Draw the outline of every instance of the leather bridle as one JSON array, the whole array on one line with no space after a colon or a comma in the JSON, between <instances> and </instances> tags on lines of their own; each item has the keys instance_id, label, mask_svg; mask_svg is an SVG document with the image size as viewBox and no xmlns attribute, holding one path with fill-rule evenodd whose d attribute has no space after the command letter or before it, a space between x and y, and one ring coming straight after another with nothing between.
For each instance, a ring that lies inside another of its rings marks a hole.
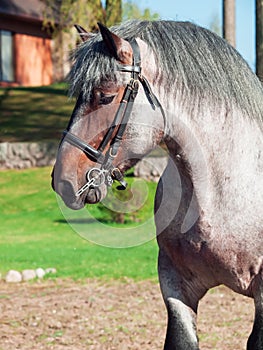
<instances>
[{"instance_id":1,"label":"leather bridle","mask_svg":"<svg viewBox=\"0 0 263 350\"><path fill-rule=\"evenodd\" d=\"M101 168L94 168L90 169L86 176L87 178L87 183L76 192L76 196L79 196L91 187L98 187L104 183L110 187L115 179L122 185L117 188L122 189L126 189L127 185L119 168L113 165L113 160L117 155L133 106L139 87L139 83L141 83L147 98L153 109L155 110L155 107L160 108L165 124L165 115L162 107L158 99L153 93L149 84L145 77L141 76L141 60L139 47L135 39L129 42L133 51L133 64L131 65L118 64L118 70L122 72L130 72L131 76L130 80L126 87L113 121L102 141L98 149L96 149L67 130L63 132L64 137L63 141L67 141L72 145L82 150L89 159L97 163L101 164ZM110 142L110 146L105 154L103 154L104 151L109 142ZM111 141L110 140L115 131L115 135Z\"/></svg>"}]
</instances>

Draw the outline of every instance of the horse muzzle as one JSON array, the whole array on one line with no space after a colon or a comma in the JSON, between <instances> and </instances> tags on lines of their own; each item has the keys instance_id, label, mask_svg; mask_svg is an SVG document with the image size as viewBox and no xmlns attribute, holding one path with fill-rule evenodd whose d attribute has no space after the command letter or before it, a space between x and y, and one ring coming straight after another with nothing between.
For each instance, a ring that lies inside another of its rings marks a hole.
<instances>
[{"instance_id":1,"label":"horse muzzle","mask_svg":"<svg viewBox=\"0 0 263 350\"><path fill-rule=\"evenodd\" d=\"M61 198L67 207L74 210L78 210L83 208L87 204L95 204L99 202L106 196L107 192L107 186L93 187L92 186L80 195L77 196L72 184L68 181L62 180L55 185L53 180L52 182L52 186L55 191Z\"/></svg>"}]
</instances>

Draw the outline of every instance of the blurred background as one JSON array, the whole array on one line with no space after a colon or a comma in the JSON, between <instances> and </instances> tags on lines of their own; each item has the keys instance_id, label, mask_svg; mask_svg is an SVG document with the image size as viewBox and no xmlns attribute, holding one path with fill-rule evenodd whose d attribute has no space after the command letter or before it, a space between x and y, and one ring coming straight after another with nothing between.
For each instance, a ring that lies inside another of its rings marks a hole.
<instances>
[{"instance_id":1,"label":"blurred background","mask_svg":"<svg viewBox=\"0 0 263 350\"><path fill-rule=\"evenodd\" d=\"M15 336L21 334L21 349L30 349L48 344L61 344L61 350L68 340L65 336L71 326L75 335L74 344L71 348L78 349L76 342L83 337L83 345L86 341L86 334L91 334L90 341L100 345L95 349L110 348L112 341L122 334L126 345L127 338L136 340L130 348L160 348L163 335L156 337L160 344L145 343L145 334L137 329L130 331L119 325L112 330L102 328L98 340L93 336L94 328L90 329L90 321L87 317L91 310L98 309L98 300L106 295L102 286L105 281L120 280L114 291L102 305L108 305L109 299L118 300L117 307L110 305L112 310L120 308L119 300L123 301L124 308L130 315L119 321L124 324L130 316L131 305L127 303L126 295L133 296L139 304L133 308L141 310L145 303L136 293L137 289L149 294L149 310L144 311L146 316L134 315L136 322L142 318L141 331L145 330L150 321L160 328L148 328L148 339L161 328L159 319L165 316L161 310L153 311L152 300L159 298L159 290L147 282L152 281L155 286L158 279L156 265L158 249L154 239L135 248L111 249L84 240L77 235L62 214L55 195L50 186L50 176L62 132L66 127L75 103L67 97L67 86L65 79L70 68L69 54L79 42L79 38L73 26L76 22L90 32L97 31L97 21L109 26L131 19L191 21L213 31L222 36L239 51L253 71L263 80L263 0L130 0L0 0L0 279L6 280L9 271L16 271L16 283L22 280L21 272L25 270L42 271L48 279L57 278L64 287L67 279L85 281L89 278L94 279L94 290L86 291L89 299L76 305L79 314L84 304L88 307L82 320L81 337L72 324L78 315L65 322L64 314L58 327L54 329L54 312L51 316L51 323L46 322L44 331L40 329L41 321L34 321L34 334L28 338L27 331L33 320L41 319L36 310L44 303L40 297L51 292L55 302L50 310L51 295L47 301L47 307L41 311L42 319L47 319L46 313L57 309L62 302L61 289L56 290L27 292L21 289L13 289L11 293L18 293L15 304L9 301L10 288L0 292L1 309L2 321L4 332L0 338L0 348L8 350L20 345ZM210 319L206 311L200 338L206 345L205 349L221 349L226 347L222 343L229 336L228 349L236 349L247 341L248 323L252 324L253 315L247 316L252 308L242 300L234 305L235 297L221 288L218 292L211 291L209 302L204 305L207 312L210 306ZM99 235L103 224L113 228L124 227L130 228L152 217L154 196L159 172L146 164L144 168L131 170L127 178L130 186L136 176L144 176L148 190L148 198L139 210L124 215L98 204L89 208L90 212L98 221L89 224L89 231ZM72 300L78 301L83 294L82 290L77 290L77 295L69 294ZM221 318L218 307L225 309L228 318ZM28 306L29 299L36 303L35 309ZM136 282L143 281L130 289L131 279ZM214 332L225 331L221 339ZM150 320L159 311L158 321ZM147 164L157 164L158 154L155 159ZM119 200L127 201L128 192ZM64 308L69 313L68 300ZM237 304L241 314L236 316ZM208 329L214 323L217 329ZM95 319L94 324L95 329L99 320ZM103 320L99 310L98 319ZM6 285L0 282L1 290ZM15 313L10 312L14 304ZM22 309L21 317L16 313ZM140 334L140 345L136 341ZM125 297L118 294L123 290ZM37 273L30 273L35 279ZM25 317L24 310L26 304L27 312ZM235 312L229 313L230 306Z\"/></svg>"},{"instance_id":2,"label":"blurred background","mask_svg":"<svg viewBox=\"0 0 263 350\"><path fill-rule=\"evenodd\" d=\"M213 31L222 36L241 53L253 71L262 79L263 61L263 0L204 0L196 2L195 0L173 1L135 0L131 1L111 0L0 0L0 191L1 243L0 250L2 262L0 269L3 273L14 265L23 267L29 263L29 256L34 264L35 254L30 255L27 250L31 242L36 251L41 251L37 258L57 260L56 256L63 255L63 250L58 254L53 243L52 248L47 240L45 249L54 249L54 255L47 254L43 246L43 239L56 231L57 245L61 244L60 233L73 231L65 223L64 219L57 205L55 196L50 187L50 173L56 154L61 134L67 124L75 102L67 97L67 86L65 79L70 68L69 54L79 42L79 37L74 27L75 22L91 32L97 32L97 21L111 26L130 19L191 21ZM141 210L126 216L117 214L99 205L89 209L106 222L129 225L137 221L142 221L152 215L154 193L160 171L152 168L149 164L166 164L161 158L158 162L158 153L155 159L140 169L134 169L129 173L130 183L133 176L143 176L148 182L149 199ZM23 262L19 265L18 251ZM70 234L68 244L72 244Z\"/></svg>"},{"instance_id":3,"label":"blurred background","mask_svg":"<svg viewBox=\"0 0 263 350\"><path fill-rule=\"evenodd\" d=\"M213 31L222 36L241 53L253 71L262 79L263 61L263 0L203 0L196 2L195 0L173 1L136 0L130 1L106 0L0 0L0 7L0 189L1 221L0 270L4 275L8 269L16 267L20 269L44 261L45 265L59 265L59 273L72 275L72 265L67 261L68 254L76 255L77 250L71 250L77 245L83 247L84 242L77 240L60 211L54 194L50 185L50 175L62 132L66 126L75 102L67 97L67 86L65 79L70 68L69 54L79 42L79 37L74 27L75 22L91 32L97 32L97 21L109 26L131 19L191 21ZM155 154L155 159L138 169L132 169L127 180L131 183L134 176L144 177L147 181L149 195L144 207L133 213L126 215L121 215L99 205L90 209L96 217L110 224L132 225L135 221L142 222L152 215L153 201L156 185L160 172L149 164L166 164ZM88 251L89 246L86 241L86 250L81 250L80 255L84 265L89 256ZM78 261L73 274L84 274ZM140 268L145 265L138 260L138 266L131 274L139 274ZM108 259L100 273L105 273L110 265ZM150 264L150 275L156 275L155 268ZM150 255L141 253L147 264ZM92 227L95 233L100 228ZM157 256L152 255L151 263ZM66 245L61 249L62 241ZM157 252L155 242L153 250ZM107 253L107 257L111 260L111 255ZM49 243L52 236L52 247ZM140 249L148 249L147 245Z\"/></svg>"}]
</instances>

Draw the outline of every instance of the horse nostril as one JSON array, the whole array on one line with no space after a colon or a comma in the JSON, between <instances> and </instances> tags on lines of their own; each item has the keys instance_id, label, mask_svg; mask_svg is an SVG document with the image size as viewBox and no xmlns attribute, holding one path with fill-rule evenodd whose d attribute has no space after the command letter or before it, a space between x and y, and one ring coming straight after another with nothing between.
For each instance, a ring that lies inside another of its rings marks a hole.
<instances>
[{"instance_id":1,"label":"horse nostril","mask_svg":"<svg viewBox=\"0 0 263 350\"><path fill-rule=\"evenodd\" d=\"M69 181L63 180L58 182L57 189L58 194L60 194L60 195L64 201L64 202L69 204L75 202L76 198L75 193L73 186Z\"/></svg>"},{"instance_id":2,"label":"horse nostril","mask_svg":"<svg viewBox=\"0 0 263 350\"><path fill-rule=\"evenodd\" d=\"M55 191L55 187L54 172L54 168L51 174L51 185L53 190Z\"/></svg>"}]
</instances>

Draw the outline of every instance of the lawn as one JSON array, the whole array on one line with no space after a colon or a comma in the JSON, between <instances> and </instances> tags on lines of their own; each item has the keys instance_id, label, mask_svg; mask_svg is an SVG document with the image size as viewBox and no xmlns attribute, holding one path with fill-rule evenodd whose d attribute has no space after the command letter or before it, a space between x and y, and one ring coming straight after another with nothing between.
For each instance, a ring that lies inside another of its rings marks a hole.
<instances>
[{"instance_id":1,"label":"lawn","mask_svg":"<svg viewBox=\"0 0 263 350\"><path fill-rule=\"evenodd\" d=\"M0 203L1 207L0 218L0 273L5 274L7 270L12 269L20 270L41 267L56 267L58 276L80 279L86 277L93 277L116 278L127 277L137 279L156 278L157 245L154 239L148 239L148 243L142 244L147 239L138 239L123 246L134 246L137 242L137 247L118 249L103 247L104 237L112 239L107 245L113 247L122 245L114 242L116 232L122 232L124 228L132 233L137 224L137 220L146 221L152 217L153 200L156 184L148 183L148 199L143 208L122 216L123 225L117 225L112 222L120 219L119 214L113 213L102 205L90 206L88 210L96 220L83 220L80 213L71 211L66 213L66 219L62 213L56 197L50 186L50 180L51 167L19 171L11 170L0 172ZM20 87L14 88L0 89L1 128L0 142L54 140L59 140L69 120L75 102L68 99L65 84L55 84L47 87L24 88ZM128 181L131 185L133 179L129 176ZM83 239L76 231L89 239ZM83 230L88 231L87 235L83 234ZM128 238L124 235L125 244ZM125 195L129 197L129 189ZM107 236L103 237L104 230ZM93 243L101 243L101 246ZM151 237L155 236L152 231ZM107 234L109 230L112 234Z\"/></svg>"},{"instance_id":2,"label":"lawn","mask_svg":"<svg viewBox=\"0 0 263 350\"><path fill-rule=\"evenodd\" d=\"M57 271L57 276L78 279L89 277L118 278L132 278L136 280L157 278L156 266L157 254L157 246L154 239L140 246L123 249L109 248L94 244L80 237L67 222L61 212L55 195L50 186L50 179L51 167L19 171L11 170L0 172L0 203L1 207L0 220L1 224L0 239L0 271L3 275L10 269L20 270L41 267L55 267ZM155 184L150 184L149 191L149 200L139 216L143 219L145 215L152 215L153 199ZM96 221L87 223L89 232L96 232L99 238L102 222ZM100 208L94 206L90 209L93 215L101 216L102 212ZM119 227L109 222L102 223L110 228ZM132 217L127 219L126 227L132 226Z\"/></svg>"},{"instance_id":3,"label":"lawn","mask_svg":"<svg viewBox=\"0 0 263 350\"><path fill-rule=\"evenodd\" d=\"M50 86L29 88L31 87L0 88L0 96L1 124L0 142L13 141L37 141L55 139L61 139L61 132L65 129L71 114L74 104L74 100L70 100L67 96L67 84L54 84Z\"/></svg>"}]
</instances>

